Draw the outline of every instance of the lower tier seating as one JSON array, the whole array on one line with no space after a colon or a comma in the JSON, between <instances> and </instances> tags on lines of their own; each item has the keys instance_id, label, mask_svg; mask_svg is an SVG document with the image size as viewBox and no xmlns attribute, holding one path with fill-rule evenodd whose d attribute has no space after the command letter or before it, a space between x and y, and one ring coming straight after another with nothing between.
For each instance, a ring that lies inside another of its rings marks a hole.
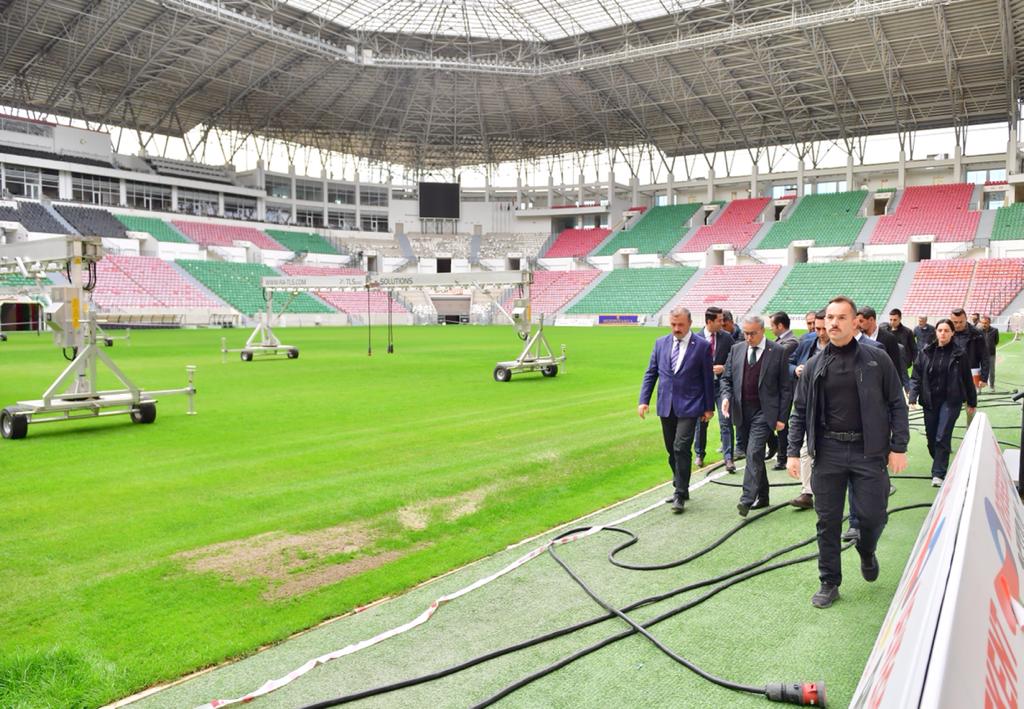
<instances>
[{"instance_id":1,"label":"lower tier seating","mask_svg":"<svg viewBox=\"0 0 1024 709\"><path fill-rule=\"evenodd\" d=\"M903 266L901 262L883 261L872 262L860 261L856 262L805 263L796 264L779 289L766 306L765 312L785 311L793 318L802 317L807 312L825 307L831 298L840 295L845 295L853 299L857 306L870 306L882 313L890 298Z\"/></svg>"},{"instance_id":2,"label":"lower tier seating","mask_svg":"<svg viewBox=\"0 0 1024 709\"><path fill-rule=\"evenodd\" d=\"M753 305L762 295L781 267L777 265L752 264L754 265L715 266L705 270L683 296L679 303L688 308L691 312L695 325L703 324L703 313L708 307L715 306L732 311L737 318L748 312Z\"/></svg>"},{"instance_id":3,"label":"lower tier seating","mask_svg":"<svg viewBox=\"0 0 1024 709\"><path fill-rule=\"evenodd\" d=\"M317 296L338 310L349 314L382 313L389 312L388 293L380 290L372 290L368 293L363 291L315 291ZM283 265L280 270L288 276L320 276L365 275L365 271L354 268L340 268L299 265ZM409 312L402 301L392 299L390 306L392 313L405 313Z\"/></svg>"},{"instance_id":4,"label":"lower tier seating","mask_svg":"<svg viewBox=\"0 0 1024 709\"><path fill-rule=\"evenodd\" d=\"M581 258L593 251L612 231L602 228L569 228L559 233L555 240L543 256L545 258L562 258L566 257Z\"/></svg>"},{"instance_id":5,"label":"lower tier seating","mask_svg":"<svg viewBox=\"0 0 1024 709\"><path fill-rule=\"evenodd\" d=\"M671 268L621 269L610 271L592 290L565 312L572 314L653 314L660 310L697 270L691 267L669 267Z\"/></svg>"},{"instance_id":6,"label":"lower tier seating","mask_svg":"<svg viewBox=\"0 0 1024 709\"><path fill-rule=\"evenodd\" d=\"M266 306L260 278L280 275L277 271L267 266L260 264L191 260L178 260L178 264L204 285L237 310L249 316L265 311ZM296 296L288 306L288 312L301 313L331 313L332 309L308 294L303 293ZM273 294L273 312L281 312L291 296L286 293L278 292Z\"/></svg>"}]
</instances>

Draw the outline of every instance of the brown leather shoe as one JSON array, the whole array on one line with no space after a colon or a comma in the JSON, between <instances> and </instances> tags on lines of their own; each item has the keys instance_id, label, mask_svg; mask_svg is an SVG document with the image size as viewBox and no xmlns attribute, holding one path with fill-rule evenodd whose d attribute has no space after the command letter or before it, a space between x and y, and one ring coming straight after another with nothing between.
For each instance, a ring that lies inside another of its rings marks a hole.
<instances>
[{"instance_id":1,"label":"brown leather shoe","mask_svg":"<svg viewBox=\"0 0 1024 709\"><path fill-rule=\"evenodd\" d=\"M802 493L790 501L789 504L797 508L805 510L813 508L813 495L806 493Z\"/></svg>"}]
</instances>

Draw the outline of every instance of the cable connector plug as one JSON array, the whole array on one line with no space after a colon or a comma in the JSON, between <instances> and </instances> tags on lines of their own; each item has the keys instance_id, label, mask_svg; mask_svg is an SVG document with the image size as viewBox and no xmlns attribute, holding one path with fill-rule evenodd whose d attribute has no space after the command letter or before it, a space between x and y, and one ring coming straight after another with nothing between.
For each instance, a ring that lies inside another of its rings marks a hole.
<instances>
[{"instance_id":1,"label":"cable connector plug","mask_svg":"<svg viewBox=\"0 0 1024 709\"><path fill-rule=\"evenodd\" d=\"M802 683L773 683L766 685L765 694L768 699L778 702L784 702L804 706L826 707L825 682L804 682Z\"/></svg>"}]
</instances>

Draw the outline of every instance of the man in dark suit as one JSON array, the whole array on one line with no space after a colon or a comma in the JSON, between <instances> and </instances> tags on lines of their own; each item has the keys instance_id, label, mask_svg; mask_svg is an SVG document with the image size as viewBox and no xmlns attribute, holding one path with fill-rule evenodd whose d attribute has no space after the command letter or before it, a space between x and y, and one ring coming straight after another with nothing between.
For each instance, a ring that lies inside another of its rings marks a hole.
<instances>
[{"instance_id":1,"label":"man in dark suit","mask_svg":"<svg viewBox=\"0 0 1024 709\"><path fill-rule=\"evenodd\" d=\"M895 336L888 332L879 328L877 322L877 313L871 306L861 306L857 312L857 325L859 329L867 339L878 342L886 351L898 372L901 365L901 356L898 342Z\"/></svg>"},{"instance_id":2,"label":"man in dark suit","mask_svg":"<svg viewBox=\"0 0 1024 709\"><path fill-rule=\"evenodd\" d=\"M979 329L982 335L986 351L988 355L987 361L981 368L980 372L982 385L988 384L989 388L994 390L995 386L996 349L999 341L999 330L991 326L991 318L988 314L981 317L981 325Z\"/></svg>"},{"instance_id":3,"label":"man in dark suit","mask_svg":"<svg viewBox=\"0 0 1024 709\"><path fill-rule=\"evenodd\" d=\"M714 414L714 391L712 363L709 342L689 332L692 323L689 310L679 305L669 310L671 333L656 340L643 380L639 398L638 413L641 419L645 419L656 382L658 386L656 412L661 420L664 443L668 453L668 462L673 474L674 494L671 500L673 513L683 513L688 496L691 470L691 450L699 420L708 421Z\"/></svg>"},{"instance_id":4,"label":"man in dark suit","mask_svg":"<svg viewBox=\"0 0 1024 709\"><path fill-rule=\"evenodd\" d=\"M769 435L786 427L782 417L789 411L792 400L792 387L788 367L788 358L782 346L765 339L763 319L749 314L740 321L745 342L733 345L722 377L721 390L723 414L731 416L746 443L746 462L742 493L737 508L741 516L746 516L750 510L769 506L769 486L763 458L765 443Z\"/></svg>"},{"instance_id":5,"label":"man in dark suit","mask_svg":"<svg viewBox=\"0 0 1024 709\"><path fill-rule=\"evenodd\" d=\"M787 313L780 311L770 315L770 322L771 328L776 337L775 342L783 347L788 369L789 359L797 348L799 342L790 329L790 319ZM784 428L777 433L776 462L772 469L777 471L786 470L788 428ZM785 410L781 420L787 423L789 416L789 410ZM812 313L811 323L812 329L814 322L813 315Z\"/></svg>"},{"instance_id":6,"label":"man in dark suit","mask_svg":"<svg viewBox=\"0 0 1024 709\"><path fill-rule=\"evenodd\" d=\"M705 327L695 333L709 343L712 360L714 379L714 395L719 417L720 437L723 455L727 471L731 473L737 471L733 462L733 438L731 421L727 416L723 416L720 407L720 380L731 347L734 343L733 339L722 330L722 309L716 306L708 307L705 313ZM695 467L699 468L703 467L707 444L708 421L701 421L695 445Z\"/></svg>"},{"instance_id":7,"label":"man in dark suit","mask_svg":"<svg viewBox=\"0 0 1024 709\"><path fill-rule=\"evenodd\" d=\"M902 311L898 308L893 308L889 314L889 322L879 325L879 329L891 333L896 339L900 348L901 360L897 368L905 391L909 391L910 382L908 370L916 359L917 351L917 343L914 333L908 328L902 324Z\"/></svg>"},{"instance_id":8,"label":"man in dark suit","mask_svg":"<svg viewBox=\"0 0 1024 709\"><path fill-rule=\"evenodd\" d=\"M728 334L737 342L742 341L743 337L741 329L736 326L732 312L728 310L723 310L723 329Z\"/></svg>"},{"instance_id":9,"label":"man in dark suit","mask_svg":"<svg viewBox=\"0 0 1024 709\"><path fill-rule=\"evenodd\" d=\"M918 326L914 328L914 335L916 340L917 348L922 349L936 339L935 328L929 324L926 316L918 316Z\"/></svg>"}]
</instances>

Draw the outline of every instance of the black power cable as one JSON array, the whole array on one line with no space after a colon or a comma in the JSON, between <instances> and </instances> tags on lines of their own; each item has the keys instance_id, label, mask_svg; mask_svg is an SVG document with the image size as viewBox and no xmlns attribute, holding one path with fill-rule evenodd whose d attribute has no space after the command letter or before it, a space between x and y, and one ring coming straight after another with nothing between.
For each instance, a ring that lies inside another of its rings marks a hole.
<instances>
[{"instance_id":1,"label":"black power cable","mask_svg":"<svg viewBox=\"0 0 1024 709\"><path fill-rule=\"evenodd\" d=\"M626 621L631 627L575 652L519 680L479 703L474 708L489 706L533 682L583 657L639 632L639 627L645 629L699 605L732 586L764 573L815 559L818 555L814 553L770 564L772 560L815 542L816 535L772 552L760 559L714 577L695 582L636 601L617 610L597 598L552 550L554 546L547 548L553 557L588 594L606 610L605 614L510 645L433 672L308 705L302 709L324 709L430 682L449 676L491 660L553 640L617 617ZM768 699L806 705L815 702L824 707L824 685L817 683L775 683L759 687L739 684L714 676L666 648L646 631L644 635L674 659L706 679L732 689L766 695ZM709 591L642 623L637 623L624 615L628 612L660 602L681 594L713 585ZM711 548L717 547L741 528L784 506L777 505L758 515L748 518L711 544ZM631 538L616 549L623 549L637 542L638 538L628 530L610 527L601 529L627 535ZM915 509L931 507L930 502L893 508L889 514ZM590 528L578 528L561 533L556 539L578 533ZM692 560L706 553L709 549L696 552L687 558ZM670 568L681 564L677 562L664 566L655 566L650 568ZM851 542L841 547L845 551L855 544ZM922 476L905 476L928 479Z\"/></svg>"}]
</instances>

